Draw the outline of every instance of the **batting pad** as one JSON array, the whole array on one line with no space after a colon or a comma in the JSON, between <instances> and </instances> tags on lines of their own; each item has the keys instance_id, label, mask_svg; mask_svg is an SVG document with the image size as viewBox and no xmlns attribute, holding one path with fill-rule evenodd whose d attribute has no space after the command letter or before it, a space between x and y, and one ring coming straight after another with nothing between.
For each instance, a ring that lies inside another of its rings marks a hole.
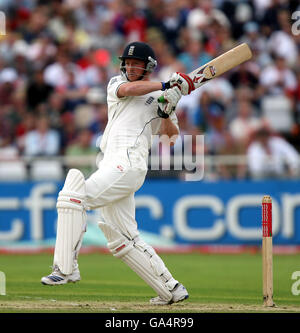
<instances>
[{"instance_id":1,"label":"batting pad","mask_svg":"<svg viewBox=\"0 0 300 333\"><path fill-rule=\"evenodd\" d=\"M57 265L60 270L63 274L68 275L72 273L74 262L77 258L82 241L84 233L86 230L86 214L84 206L84 199L86 194L85 187L85 180L83 175L78 169L71 169L67 175L63 189L59 193L57 204L57 213L58 213L56 242L54 256L54 265Z\"/></svg>"},{"instance_id":2,"label":"batting pad","mask_svg":"<svg viewBox=\"0 0 300 333\"><path fill-rule=\"evenodd\" d=\"M154 249L153 248L138 237L137 236L134 240L135 243L135 247L139 249L139 250L147 255L152 268L155 274L160 277L160 278L165 284L169 290L172 290L178 283L178 281L174 279L162 260L156 253Z\"/></svg>"},{"instance_id":3,"label":"batting pad","mask_svg":"<svg viewBox=\"0 0 300 333\"><path fill-rule=\"evenodd\" d=\"M145 252L141 250L141 248L136 246L134 241L128 239L123 235L121 234L119 230L108 224L103 222L99 222L98 224L100 228L103 232L108 242L107 245L110 251L115 257L119 258L123 261L137 274L152 288L156 291L158 295L164 299L164 300L169 301L172 299L172 295L166 285L160 277L156 273L153 269L149 256Z\"/></svg>"}]
</instances>

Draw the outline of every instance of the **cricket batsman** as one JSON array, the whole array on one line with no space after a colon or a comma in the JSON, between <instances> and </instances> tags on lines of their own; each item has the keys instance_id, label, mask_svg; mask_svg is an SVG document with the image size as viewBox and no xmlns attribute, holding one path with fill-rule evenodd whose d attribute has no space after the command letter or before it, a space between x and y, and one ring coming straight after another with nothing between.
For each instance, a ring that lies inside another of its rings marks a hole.
<instances>
[{"instance_id":1,"label":"cricket batsman","mask_svg":"<svg viewBox=\"0 0 300 333\"><path fill-rule=\"evenodd\" d=\"M150 46L141 42L133 42L126 46L120 60L121 75L113 77L110 81L107 88L108 122L101 141L100 148L104 155L103 159L99 162L97 170L86 180L80 171L76 169L69 170L63 187L58 196L57 202L58 222L52 274L41 278L41 282L46 285L58 285L81 280L78 264L78 256L86 228L86 210L100 208L102 219L99 226L107 240L107 247L113 255L123 261L151 287L158 295L149 301L155 305L164 305L178 302L188 298L188 293L185 287L173 277L153 248L141 239L135 218L135 207L134 194L143 184L147 171L147 161L152 135L163 134L171 137L179 134L178 120L174 111L181 96L190 93L193 89L192 83L185 78L185 74L174 73L169 82L156 82L150 81L149 76L157 65L155 54ZM163 93L164 103L159 103L158 99Z\"/></svg>"}]
</instances>

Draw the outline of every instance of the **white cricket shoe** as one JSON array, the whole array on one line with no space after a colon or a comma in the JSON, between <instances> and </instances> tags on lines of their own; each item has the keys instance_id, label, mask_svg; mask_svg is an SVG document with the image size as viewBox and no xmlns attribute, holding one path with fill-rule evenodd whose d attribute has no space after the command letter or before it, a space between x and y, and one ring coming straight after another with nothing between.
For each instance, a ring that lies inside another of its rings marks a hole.
<instances>
[{"instance_id":1,"label":"white cricket shoe","mask_svg":"<svg viewBox=\"0 0 300 333\"><path fill-rule=\"evenodd\" d=\"M180 283L178 284L177 284L171 292L172 294L173 295L171 300L169 301L164 300L164 299L159 296L150 299L150 304L155 305L166 305L179 302L184 300L188 298L189 296L189 295L185 287Z\"/></svg>"},{"instance_id":2,"label":"white cricket shoe","mask_svg":"<svg viewBox=\"0 0 300 333\"><path fill-rule=\"evenodd\" d=\"M72 274L66 275L62 274L58 267L54 266L52 273L48 276L42 277L41 282L42 284L47 285L60 285L65 284L71 282L76 283L74 282L80 281L80 273L77 265Z\"/></svg>"}]
</instances>

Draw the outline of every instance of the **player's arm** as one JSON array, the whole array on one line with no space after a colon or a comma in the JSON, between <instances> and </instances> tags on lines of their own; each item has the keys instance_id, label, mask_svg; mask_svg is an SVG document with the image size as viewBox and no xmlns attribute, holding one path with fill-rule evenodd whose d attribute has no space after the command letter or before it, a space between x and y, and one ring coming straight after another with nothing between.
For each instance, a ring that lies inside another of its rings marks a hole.
<instances>
[{"instance_id":1,"label":"player's arm","mask_svg":"<svg viewBox=\"0 0 300 333\"><path fill-rule=\"evenodd\" d=\"M167 135L170 140L172 146L174 144L179 134L179 132L178 128L173 122L171 119L172 118L161 119L160 135Z\"/></svg>"},{"instance_id":2,"label":"player's arm","mask_svg":"<svg viewBox=\"0 0 300 333\"><path fill-rule=\"evenodd\" d=\"M130 96L141 96L149 93L155 91L162 90L162 83L160 82L146 81L136 81L132 82L127 82L120 85L116 95L120 98Z\"/></svg>"},{"instance_id":3,"label":"player's arm","mask_svg":"<svg viewBox=\"0 0 300 333\"><path fill-rule=\"evenodd\" d=\"M171 146L174 145L180 133L178 124L178 120L176 115L173 111L169 116L168 118L162 118L161 121L160 131L161 139L164 140L164 137L168 136L167 137L167 142L169 142Z\"/></svg>"}]
</instances>

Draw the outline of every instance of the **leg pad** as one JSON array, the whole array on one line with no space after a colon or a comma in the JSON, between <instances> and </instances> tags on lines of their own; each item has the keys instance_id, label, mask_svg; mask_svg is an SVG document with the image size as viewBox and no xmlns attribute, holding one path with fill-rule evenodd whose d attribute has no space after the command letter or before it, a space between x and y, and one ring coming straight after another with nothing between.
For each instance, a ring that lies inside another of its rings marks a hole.
<instances>
[{"instance_id":1,"label":"leg pad","mask_svg":"<svg viewBox=\"0 0 300 333\"><path fill-rule=\"evenodd\" d=\"M68 275L72 273L76 262L81 245L84 233L86 230L86 212L84 207L85 189L85 182L83 174L79 170L71 169L67 175L64 186L58 197L57 204L57 210L58 214L56 242L54 256L54 267L56 264L63 274Z\"/></svg>"},{"instance_id":2,"label":"leg pad","mask_svg":"<svg viewBox=\"0 0 300 333\"><path fill-rule=\"evenodd\" d=\"M158 295L162 297L164 300L169 301L172 299L172 295L166 285L153 269L153 267L150 261L150 257L136 245L134 241L127 238L119 232L119 230L106 223L101 222L97 224L103 232L108 242L107 245L112 254L123 261L134 271L151 287L156 291Z\"/></svg>"}]
</instances>

